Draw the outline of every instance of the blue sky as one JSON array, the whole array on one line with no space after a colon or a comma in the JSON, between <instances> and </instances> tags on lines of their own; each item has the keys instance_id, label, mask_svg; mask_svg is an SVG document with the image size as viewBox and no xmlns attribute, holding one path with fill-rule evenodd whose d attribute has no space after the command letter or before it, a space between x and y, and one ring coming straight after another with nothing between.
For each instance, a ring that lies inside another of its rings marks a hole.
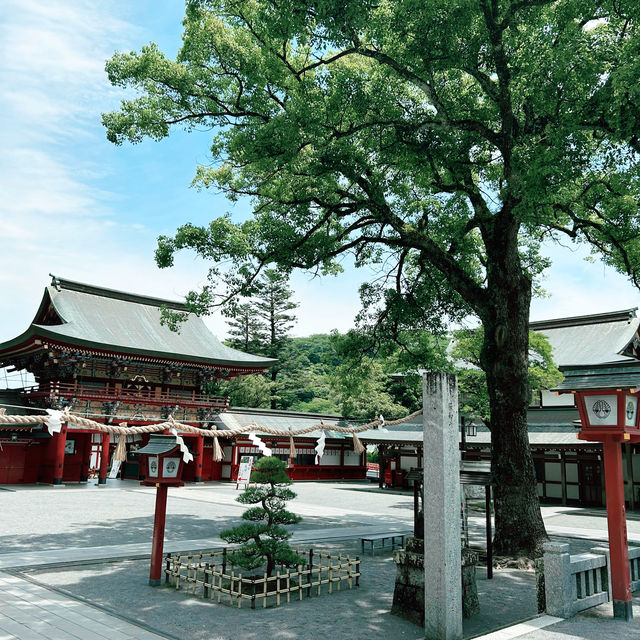
<instances>
[{"instance_id":1,"label":"blue sky","mask_svg":"<svg viewBox=\"0 0 640 640\"><path fill-rule=\"evenodd\" d=\"M154 40L169 56L179 48L183 7L181 0L5 0L0 18L0 126L0 222L0 340L13 338L27 328L51 273L82 282L175 299L204 283L206 265L187 254L181 255L172 270L158 270L152 257L158 234L171 234L178 225L188 221L199 225L229 210L236 217L249 215L248 203L231 204L214 193L199 193L189 187L196 165L208 161L209 132L176 133L164 141L117 147L107 142L100 121L100 113L116 108L123 93L107 83L103 62L116 50L132 50ZM544 284L552 297L534 302L532 320L607 311L638 306L638 293L624 278L598 263L586 263L584 250L550 248L555 262ZM357 286L371 274L349 268L340 278L312 279L304 274L295 274L292 284L299 302L297 336L350 327L358 307ZM218 315L206 320L216 334L224 338L227 327Z\"/></svg>"}]
</instances>

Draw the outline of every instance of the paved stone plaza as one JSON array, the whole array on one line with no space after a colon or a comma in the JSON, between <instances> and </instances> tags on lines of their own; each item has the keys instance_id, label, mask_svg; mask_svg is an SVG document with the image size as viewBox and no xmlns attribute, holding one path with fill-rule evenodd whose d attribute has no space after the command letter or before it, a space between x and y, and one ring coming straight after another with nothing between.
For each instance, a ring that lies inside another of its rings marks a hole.
<instances>
[{"instance_id":1,"label":"paved stone plaza","mask_svg":"<svg viewBox=\"0 0 640 640\"><path fill-rule=\"evenodd\" d=\"M275 638L298 640L330 636L336 640L421 638L421 629L389 614L396 570L389 551L363 558L363 576L359 589L322 596L263 611L240 610L210 602L171 588L149 588L147 581L155 492L134 482L116 480L101 489L92 484L61 487L0 487L0 507L3 515L0 532L0 640L65 640L69 638L109 638L119 640L162 638L231 640L241 634L248 639ZM294 542L357 556L360 536L375 532L411 531L413 499L408 493L381 491L369 483L297 483L298 497L290 506L305 519L295 529ZM219 530L237 522L244 507L234 502L236 485L212 484L171 489L169 495L165 550L183 550L220 546ZM521 571L496 571L494 581L487 581L482 567L478 571L481 613L465 623L465 637L471 637L536 616L533 574ZM606 606L564 622L546 616L485 636L492 640L521 636L527 640L620 637L639 628L640 610L631 626L613 621ZM602 510L547 507L543 509L550 534L579 536L569 540L575 552L587 549L606 535L606 521ZM484 517L471 517L473 541L483 540ZM632 514L629 521L630 540L640 543L640 518Z\"/></svg>"}]
</instances>

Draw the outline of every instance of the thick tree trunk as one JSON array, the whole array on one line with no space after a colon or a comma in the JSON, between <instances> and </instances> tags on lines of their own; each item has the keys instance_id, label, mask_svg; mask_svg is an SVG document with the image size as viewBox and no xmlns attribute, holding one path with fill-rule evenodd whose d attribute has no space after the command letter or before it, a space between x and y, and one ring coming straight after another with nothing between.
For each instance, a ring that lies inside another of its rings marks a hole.
<instances>
[{"instance_id":1,"label":"thick tree trunk","mask_svg":"<svg viewBox=\"0 0 640 640\"><path fill-rule=\"evenodd\" d=\"M512 228L498 232L489 245L502 259L488 260L495 265L488 271L488 302L482 315L484 330L484 342L481 357L487 380L491 413L492 471L495 483L495 534L494 547L497 554L536 556L546 535L538 500L536 479L527 427L527 410L531 399L528 379L529 319L531 292L531 281L522 270L517 249L516 231Z\"/></svg>"}]
</instances>

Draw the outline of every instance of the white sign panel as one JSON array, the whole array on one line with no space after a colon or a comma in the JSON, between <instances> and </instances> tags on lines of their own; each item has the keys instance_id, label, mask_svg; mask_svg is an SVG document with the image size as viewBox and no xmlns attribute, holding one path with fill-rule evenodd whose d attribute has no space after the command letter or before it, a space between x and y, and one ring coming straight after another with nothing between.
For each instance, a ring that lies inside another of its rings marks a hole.
<instances>
[{"instance_id":1,"label":"white sign panel","mask_svg":"<svg viewBox=\"0 0 640 640\"><path fill-rule=\"evenodd\" d=\"M242 456L240 461L237 479L237 483L249 483L250 479L251 472L253 464L253 456Z\"/></svg>"},{"instance_id":2,"label":"white sign panel","mask_svg":"<svg viewBox=\"0 0 640 640\"><path fill-rule=\"evenodd\" d=\"M636 419L638 404L638 398L635 396L627 395L625 398L625 425L629 427L633 427L636 423Z\"/></svg>"},{"instance_id":3,"label":"white sign panel","mask_svg":"<svg viewBox=\"0 0 640 640\"><path fill-rule=\"evenodd\" d=\"M593 396L585 396L585 403L587 410L588 418L591 425L602 426L617 426L617 395L595 395Z\"/></svg>"},{"instance_id":4,"label":"white sign panel","mask_svg":"<svg viewBox=\"0 0 640 640\"><path fill-rule=\"evenodd\" d=\"M111 468L109 472L108 478L112 479L116 478L120 469L121 463L120 459L119 460L113 461Z\"/></svg>"},{"instance_id":5,"label":"white sign panel","mask_svg":"<svg viewBox=\"0 0 640 640\"><path fill-rule=\"evenodd\" d=\"M163 458L163 478L177 478L179 468L180 464L180 458L176 457L169 458Z\"/></svg>"}]
</instances>

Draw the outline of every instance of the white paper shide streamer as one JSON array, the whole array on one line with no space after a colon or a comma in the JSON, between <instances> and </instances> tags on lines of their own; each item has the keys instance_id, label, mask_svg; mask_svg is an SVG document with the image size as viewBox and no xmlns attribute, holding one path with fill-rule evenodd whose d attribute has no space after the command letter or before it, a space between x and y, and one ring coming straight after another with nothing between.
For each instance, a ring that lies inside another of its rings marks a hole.
<instances>
[{"instance_id":1,"label":"white paper shide streamer","mask_svg":"<svg viewBox=\"0 0 640 640\"><path fill-rule=\"evenodd\" d=\"M317 441L315 448L316 454L315 464L319 464L322 457L324 453L326 437L325 431L323 430Z\"/></svg>"},{"instance_id":2,"label":"white paper shide streamer","mask_svg":"<svg viewBox=\"0 0 640 640\"><path fill-rule=\"evenodd\" d=\"M252 432L248 434L248 438L259 450L263 455L268 457L272 456L272 450L254 433Z\"/></svg>"},{"instance_id":3,"label":"white paper shide streamer","mask_svg":"<svg viewBox=\"0 0 640 640\"><path fill-rule=\"evenodd\" d=\"M188 463L194 459L193 456L189 450L182 437L178 435L176 429L171 428L170 431L176 438L177 443L179 446L182 453L184 463Z\"/></svg>"},{"instance_id":4,"label":"white paper shide streamer","mask_svg":"<svg viewBox=\"0 0 640 640\"><path fill-rule=\"evenodd\" d=\"M46 411L49 416L46 420L45 423L50 434L57 433L61 433L63 419L62 418L63 412L58 410L46 409Z\"/></svg>"}]
</instances>

